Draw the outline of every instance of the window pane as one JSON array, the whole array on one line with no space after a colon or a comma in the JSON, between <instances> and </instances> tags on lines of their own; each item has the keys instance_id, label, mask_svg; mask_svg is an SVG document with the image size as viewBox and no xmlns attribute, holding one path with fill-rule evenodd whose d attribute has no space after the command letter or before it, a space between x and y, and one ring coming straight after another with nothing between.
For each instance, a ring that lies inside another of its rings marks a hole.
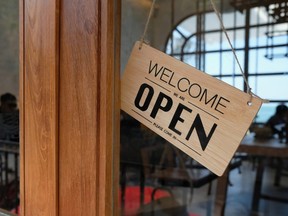
<instances>
[{"instance_id":1,"label":"window pane","mask_svg":"<svg viewBox=\"0 0 288 216\"><path fill-rule=\"evenodd\" d=\"M231 49L231 46L230 46L226 37L224 33L220 33L220 31L218 32L207 33L204 35L205 41L205 47L206 51L216 50L220 50L220 48L225 49ZM227 31L227 33L231 42L233 46L233 48L244 48L245 43L244 42L245 33L244 30L237 30L235 34L234 31ZM219 35L222 35L222 45L221 42L221 36Z\"/></svg>"},{"instance_id":2,"label":"window pane","mask_svg":"<svg viewBox=\"0 0 288 216\"><path fill-rule=\"evenodd\" d=\"M196 32L196 26L197 28L196 21L196 16L192 16L188 18L179 24L177 27L181 32L181 33L185 35L185 37L189 37L191 34Z\"/></svg>"},{"instance_id":3,"label":"window pane","mask_svg":"<svg viewBox=\"0 0 288 216\"><path fill-rule=\"evenodd\" d=\"M221 78L221 80L240 90L244 90L243 89L244 82L242 77L225 77Z\"/></svg>"},{"instance_id":4,"label":"window pane","mask_svg":"<svg viewBox=\"0 0 288 216\"><path fill-rule=\"evenodd\" d=\"M288 47L286 46L282 46L280 47L270 48L268 51L268 57L266 57L272 60L282 60L280 59L284 60L283 63L285 62L286 64L282 65L286 68L286 72L288 68L287 56L288 58Z\"/></svg>"},{"instance_id":5,"label":"window pane","mask_svg":"<svg viewBox=\"0 0 288 216\"><path fill-rule=\"evenodd\" d=\"M240 69L232 52L232 51L228 52L223 52L222 55L222 66L221 73L224 74L241 74L241 73ZM243 68L244 66L244 51L237 51L236 54L239 61L241 67Z\"/></svg>"},{"instance_id":6,"label":"window pane","mask_svg":"<svg viewBox=\"0 0 288 216\"><path fill-rule=\"evenodd\" d=\"M168 41L168 43L167 43L165 52L170 55L171 53L172 55L171 42L171 37Z\"/></svg>"},{"instance_id":7,"label":"window pane","mask_svg":"<svg viewBox=\"0 0 288 216\"><path fill-rule=\"evenodd\" d=\"M250 38L249 36L250 41L249 42L251 47L260 46L266 46L267 44L267 37L266 35L267 31L267 27L259 27L257 28L251 28L250 31Z\"/></svg>"},{"instance_id":8,"label":"window pane","mask_svg":"<svg viewBox=\"0 0 288 216\"><path fill-rule=\"evenodd\" d=\"M277 24L279 25L274 25L274 27L255 27L250 29L250 38L249 42L251 47L260 46L282 45L288 44L287 43L287 33L288 25L286 24Z\"/></svg>"},{"instance_id":9,"label":"window pane","mask_svg":"<svg viewBox=\"0 0 288 216\"><path fill-rule=\"evenodd\" d=\"M258 123L266 123L271 116L275 113L276 107L280 104L278 103L266 103L268 104L263 104L256 117L254 121ZM283 103L287 106L288 106L288 103Z\"/></svg>"},{"instance_id":10,"label":"window pane","mask_svg":"<svg viewBox=\"0 0 288 216\"><path fill-rule=\"evenodd\" d=\"M205 72L211 75L219 75L220 73L220 57L219 53L207 53L205 56Z\"/></svg>"},{"instance_id":11,"label":"window pane","mask_svg":"<svg viewBox=\"0 0 288 216\"><path fill-rule=\"evenodd\" d=\"M188 64L194 67L196 67L196 56L194 55L185 54L187 55L183 55L183 62Z\"/></svg>"},{"instance_id":12,"label":"window pane","mask_svg":"<svg viewBox=\"0 0 288 216\"><path fill-rule=\"evenodd\" d=\"M237 10L236 13L236 26L239 27L245 26L245 14L240 12Z\"/></svg>"},{"instance_id":13,"label":"window pane","mask_svg":"<svg viewBox=\"0 0 288 216\"><path fill-rule=\"evenodd\" d=\"M184 47L183 51L188 53L189 51L189 53L197 51L196 50L196 35L193 35L193 36L189 38L189 39L186 43Z\"/></svg>"},{"instance_id":14,"label":"window pane","mask_svg":"<svg viewBox=\"0 0 288 216\"><path fill-rule=\"evenodd\" d=\"M288 84L287 86L288 81L288 77L287 75L285 76L266 76L250 77L249 79L249 83L252 87L252 91L262 98L270 100L288 100Z\"/></svg>"},{"instance_id":15,"label":"window pane","mask_svg":"<svg viewBox=\"0 0 288 216\"><path fill-rule=\"evenodd\" d=\"M268 52L266 49L250 50L249 56L250 58L249 65L249 69L250 73L257 73L255 72L262 73L283 72L287 72L288 70L288 63L287 58L284 58L285 48L276 48L272 51L275 55L273 60L271 60L265 57L267 55L271 56L271 52ZM276 57L276 53L282 54L283 58L274 58Z\"/></svg>"},{"instance_id":16,"label":"window pane","mask_svg":"<svg viewBox=\"0 0 288 216\"><path fill-rule=\"evenodd\" d=\"M222 28L220 27L220 23L215 13L207 13L205 16L205 27L204 25L205 31L218 29ZM210 21L213 20L213 22Z\"/></svg>"},{"instance_id":17,"label":"window pane","mask_svg":"<svg viewBox=\"0 0 288 216\"><path fill-rule=\"evenodd\" d=\"M204 35L205 39L205 47L207 51L214 50L219 50L220 48L220 42L219 44L220 38L220 33L218 32L214 33L207 33Z\"/></svg>"},{"instance_id":18,"label":"window pane","mask_svg":"<svg viewBox=\"0 0 288 216\"><path fill-rule=\"evenodd\" d=\"M181 51L183 44L185 41L185 40L180 33L176 30L174 30L173 33L173 40L169 39L166 49L166 53L170 54L173 53L181 53ZM173 48L172 45L172 40L173 42Z\"/></svg>"},{"instance_id":19,"label":"window pane","mask_svg":"<svg viewBox=\"0 0 288 216\"><path fill-rule=\"evenodd\" d=\"M267 23L268 22L268 18L266 9L264 7L261 7L257 8L252 8L250 12L250 23L251 25Z\"/></svg>"},{"instance_id":20,"label":"window pane","mask_svg":"<svg viewBox=\"0 0 288 216\"><path fill-rule=\"evenodd\" d=\"M223 13L222 16L223 21L225 28L233 28L234 26L234 13Z\"/></svg>"},{"instance_id":21,"label":"window pane","mask_svg":"<svg viewBox=\"0 0 288 216\"><path fill-rule=\"evenodd\" d=\"M245 39L244 41L245 35L245 31L240 29L235 32L231 30L229 31L227 31L228 36L232 44L233 48L244 48L245 44ZM224 33L222 33L222 49L231 49L231 46L230 46L226 37Z\"/></svg>"}]
</instances>

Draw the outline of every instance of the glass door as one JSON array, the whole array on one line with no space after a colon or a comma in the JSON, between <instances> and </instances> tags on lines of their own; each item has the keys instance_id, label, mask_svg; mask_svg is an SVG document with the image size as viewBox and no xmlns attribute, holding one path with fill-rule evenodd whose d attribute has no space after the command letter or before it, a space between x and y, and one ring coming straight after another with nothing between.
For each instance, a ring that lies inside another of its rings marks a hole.
<instances>
[{"instance_id":1,"label":"glass door","mask_svg":"<svg viewBox=\"0 0 288 216\"><path fill-rule=\"evenodd\" d=\"M19 27L19 0L8 0L10 1L1 0L0 3L0 93L1 97L0 112L0 212L11 213L18 213L19 209L19 111L18 107L19 89L19 35L18 31Z\"/></svg>"}]
</instances>

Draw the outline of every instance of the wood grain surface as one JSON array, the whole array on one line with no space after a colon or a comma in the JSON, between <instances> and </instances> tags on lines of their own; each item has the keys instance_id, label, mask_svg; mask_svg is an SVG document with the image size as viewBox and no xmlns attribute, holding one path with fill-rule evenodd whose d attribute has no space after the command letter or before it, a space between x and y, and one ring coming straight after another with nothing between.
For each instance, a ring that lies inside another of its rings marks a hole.
<instances>
[{"instance_id":1,"label":"wood grain surface","mask_svg":"<svg viewBox=\"0 0 288 216\"><path fill-rule=\"evenodd\" d=\"M125 71L121 84L121 108L126 112L155 132L218 175L222 175L228 165L259 109L262 103L261 99L251 96L224 82L196 69L145 44L139 49L140 42L136 42L127 65ZM251 105L247 104L251 99Z\"/></svg>"},{"instance_id":2,"label":"wood grain surface","mask_svg":"<svg viewBox=\"0 0 288 216\"><path fill-rule=\"evenodd\" d=\"M64 0L61 5L60 64L60 83L59 140L61 144L59 150L59 193L62 197L59 201L59 215L96 215L97 202L96 201L97 170L98 162L96 157L99 150L98 142L100 134L97 125L97 121L99 121L99 111L100 101L98 101L100 89L100 72L99 68L100 64L97 51L99 37L98 33L99 23L99 6L97 1L92 1Z\"/></svg>"},{"instance_id":3,"label":"wood grain surface","mask_svg":"<svg viewBox=\"0 0 288 216\"><path fill-rule=\"evenodd\" d=\"M57 203L58 199L57 186L57 181L58 129L58 71L58 17L56 12L58 11L58 1L48 1L28 0L26 1L20 1L20 22L21 28L20 43L20 63L21 73L20 77L21 93L21 160L21 215L57 215Z\"/></svg>"},{"instance_id":4,"label":"wood grain surface","mask_svg":"<svg viewBox=\"0 0 288 216\"><path fill-rule=\"evenodd\" d=\"M88 0L22 0L20 4L20 61L21 109L21 215L25 216L70 215L118 215L118 210L119 140L119 108L120 104L119 89L119 27L120 5L118 1Z\"/></svg>"}]
</instances>

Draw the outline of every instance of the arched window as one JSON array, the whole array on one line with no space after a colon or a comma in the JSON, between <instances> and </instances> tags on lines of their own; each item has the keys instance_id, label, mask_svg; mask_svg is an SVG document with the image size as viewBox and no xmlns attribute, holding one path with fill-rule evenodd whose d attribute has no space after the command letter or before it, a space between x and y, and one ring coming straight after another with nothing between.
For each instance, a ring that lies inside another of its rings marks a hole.
<instances>
[{"instance_id":1,"label":"arched window","mask_svg":"<svg viewBox=\"0 0 288 216\"><path fill-rule=\"evenodd\" d=\"M288 25L287 20L277 20L271 14L271 10L277 6L271 5L267 7L255 7L243 10L235 7L222 14L222 18L230 39L237 54L238 58L248 80L253 92L263 98L270 100L270 104L264 104L257 117L256 121L261 123L266 122L270 115L274 113L275 107L280 103L288 103ZM166 53L174 57L232 85L241 90L245 90L244 80L232 52L228 42L220 26L220 23L215 13L207 10L202 10L202 12L196 13L179 23L171 32L166 44Z\"/></svg>"}]
</instances>

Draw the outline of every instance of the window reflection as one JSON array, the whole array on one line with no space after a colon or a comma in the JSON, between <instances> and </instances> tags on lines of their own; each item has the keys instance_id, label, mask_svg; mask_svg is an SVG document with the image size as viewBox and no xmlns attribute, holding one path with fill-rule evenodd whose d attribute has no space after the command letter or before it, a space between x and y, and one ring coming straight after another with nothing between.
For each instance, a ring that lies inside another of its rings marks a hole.
<instances>
[{"instance_id":1,"label":"window reflection","mask_svg":"<svg viewBox=\"0 0 288 216\"><path fill-rule=\"evenodd\" d=\"M214 211L219 203L215 204L214 200L221 202L221 197L225 196L223 191L215 191L215 184L218 188L219 177L215 182L216 177L209 171L169 143L146 128L135 120L123 113L123 118L121 122L121 164L120 199L122 215L212 215L216 215ZM174 12L171 8L173 1L158 1L151 33L151 45L156 48L163 47L163 41L167 41L164 52L209 74L239 89L244 90L243 78L216 17L207 1L198 1L174 1ZM257 124L266 122L273 113L278 103L288 103L287 94L287 58L278 58L276 53L283 53L287 47L286 36L279 36L272 44L266 33L272 29L266 26L284 26L280 24L276 24L267 18L268 14L264 7L251 8L250 25L246 27L246 10L241 3L254 4L248 1L228 1L221 0L218 5L222 13L223 20L243 68L245 64L245 56L249 55L247 76L253 91L262 97L273 101L269 104L264 104L255 120ZM252 211L251 200L253 196L255 175L255 168L259 161L253 154L242 151L236 153L228 170L229 180L234 186L229 188L229 194L226 200L225 215L250 215ZM135 40L138 40L137 34L141 35L143 28L138 31L139 23L130 21L134 19L138 21L142 18L144 24L146 20L146 15L139 17L134 10L129 10L128 1L124 1L123 15L125 21L121 27L132 34L124 34L122 39L124 49L128 43L126 39L135 36ZM287 205L267 205L261 201L261 212L272 212L276 215L285 215L287 211ZM274 177L275 170L269 166L262 186L270 187ZM245 39L245 34L248 27L250 31L249 46L245 48L248 43ZM148 15L149 8L140 7L136 9ZM194 9L180 16L188 5ZM272 60L264 56L275 52ZM160 42L160 34L166 38ZM177 19L179 15L183 20ZM286 32L288 27L285 22ZM120 62L125 66L126 62ZM266 176L270 177L266 182ZM232 2L237 5L231 6Z\"/></svg>"},{"instance_id":2,"label":"window reflection","mask_svg":"<svg viewBox=\"0 0 288 216\"><path fill-rule=\"evenodd\" d=\"M227 32L234 47L242 69L247 65L246 75L253 92L264 98L276 103L283 103L288 102L287 94L287 81L288 65L287 61L288 53L288 33L287 35L288 24L280 22L278 23L269 16L267 11L262 7L256 7L250 10L250 21L249 26L246 26L245 13L240 13L236 9L233 13L229 11L222 14ZM220 27L217 23L219 23L213 11L205 13L194 14L183 21L184 25L181 23L176 27L178 31L184 30L186 36L180 40L169 38L169 43L166 47L170 55L175 56L183 55L182 61L189 64L242 90L244 90L244 80L241 76L241 72L236 62L226 38ZM189 24L205 30L199 33L194 29L196 31L191 31ZM173 39L174 47L178 47L173 52L169 48L169 44L171 44ZM249 34L249 43L245 43L245 34ZM196 20L205 20L205 26L201 23ZM245 56L250 58L245 62ZM264 118L257 118L256 121ZM181 30L178 26L182 26ZM186 33L190 31L190 35ZM179 35L182 35L180 31Z\"/></svg>"}]
</instances>

